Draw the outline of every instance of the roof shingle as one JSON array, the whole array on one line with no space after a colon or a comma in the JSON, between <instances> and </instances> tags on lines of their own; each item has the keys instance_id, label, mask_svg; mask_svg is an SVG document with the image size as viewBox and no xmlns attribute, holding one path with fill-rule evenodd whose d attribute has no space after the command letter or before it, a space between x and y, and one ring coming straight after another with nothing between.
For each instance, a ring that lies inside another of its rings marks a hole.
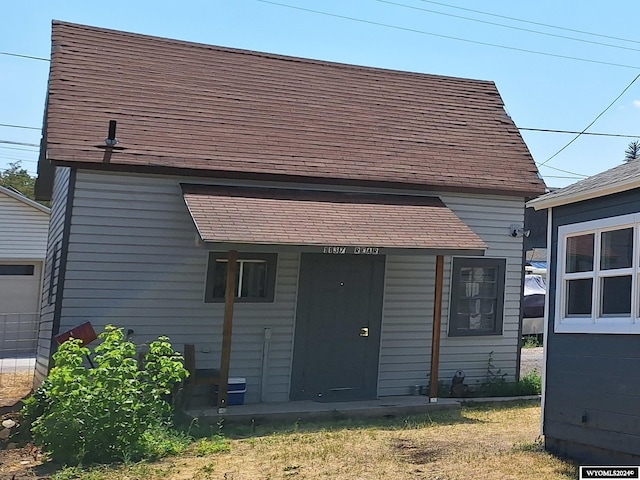
<instances>
[{"instance_id":1,"label":"roof shingle","mask_svg":"<svg viewBox=\"0 0 640 480\"><path fill-rule=\"evenodd\" d=\"M320 246L335 245L359 247L366 246L393 248L456 250L484 250L488 247L474 232L437 198L409 196L367 195L355 195L327 192L313 192L225 187L182 184L183 196L201 238L208 242L284 245L313 245Z\"/></svg>"},{"instance_id":2,"label":"roof shingle","mask_svg":"<svg viewBox=\"0 0 640 480\"><path fill-rule=\"evenodd\" d=\"M484 190L534 195L545 191L529 152L512 120L505 113L500 95L492 82L455 78L348 65L204 45L59 22L54 22L47 116L47 158L63 164L81 163L98 165L103 162L104 150L95 147L104 144L109 120L117 120L119 145L125 149L113 152L108 169L129 166L165 167L198 170L205 174L274 175L344 181L358 181L452 189Z\"/></svg>"}]
</instances>

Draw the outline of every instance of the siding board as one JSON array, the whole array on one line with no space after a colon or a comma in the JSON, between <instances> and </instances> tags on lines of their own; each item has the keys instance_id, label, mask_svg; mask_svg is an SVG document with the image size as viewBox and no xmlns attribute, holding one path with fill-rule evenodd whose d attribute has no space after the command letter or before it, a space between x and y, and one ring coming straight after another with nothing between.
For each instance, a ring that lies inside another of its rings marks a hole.
<instances>
[{"instance_id":1,"label":"siding board","mask_svg":"<svg viewBox=\"0 0 640 480\"><path fill-rule=\"evenodd\" d=\"M185 343L196 343L198 364L205 368L218 366L224 304L206 304L202 302L208 250L195 246L196 231L182 198L179 182L194 182L202 179L155 176L106 174L99 172L79 171L77 175L65 279L65 294L62 300L61 330L66 330L90 318L99 331L109 322L135 331L133 340L142 345L161 333L169 335L177 350ZM442 200L490 246L487 256L507 257L507 275L504 334L490 337L447 338L451 257L445 257L445 274L442 340L441 380L449 381L454 371L464 365L471 382L485 374L489 352L494 351L494 365L515 375L521 286L522 239L509 238L509 224L524 222L523 198L442 194ZM408 394L411 385L426 384L429 370L432 326L435 256L389 255L387 259L378 390L379 396ZM288 401L294 333L299 253L279 253L275 302L271 304L236 303L230 375L247 378L246 402ZM261 392L264 328L270 328L272 336L269 347L267 391Z\"/></svg>"},{"instance_id":2,"label":"siding board","mask_svg":"<svg viewBox=\"0 0 640 480\"><path fill-rule=\"evenodd\" d=\"M555 295L549 297L549 319L547 339L547 363L543 430L552 445L557 439L566 443L571 451L579 452L584 445L602 450L601 454L613 464L617 458L622 458L618 452L634 455L640 459L640 425L637 406L640 402L640 337L636 335L558 334L554 333ZM637 191L630 191L554 208L552 218L551 264L548 279L550 292L556 292L556 277L558 233L559 226L632 213L640 211L640 200ZM587 423L582 422L583 413L587 415Z\"/></svg>"},{"instance_id":3,"label":"siding board","mask_svg":"<svg viewBox=\"0 0 640 480\"><path fill-rule=\"evenodd\" d=\"M51 277L55 272L54 258L57 254L56 250L63 240L64 228L67 212L67 198L71 183L71 169L64 167L57 167L55 171L51 210L48 234L42 295L39 330L38 335L38 346L36 356L36 363L34 385L38 386L44 379L48 373L51 353L52 337L54 328L55 302L51 301L50 289L52 286Z\"/></svg>"},{"instance_id":4,"label":"siding board","mask_svg":"<svg viewBox=\"0 0 640 480\"><path fill-rule=\"evenodd\" d=\"M195 181L187 178L127 176L85 172L77 174L69 247L61 329L66 330L90 317L98 332L110 323L134 330L133 341L143 345L162 334L168 335L176 349L180 351L184 343L195 343L199 368L213 368L219 365L224 304L204 304L203 299L208 251L195 245L196 231L182 198L179 181ZM247 378L246 403L288 400L289 382L299 255L295 253L278 254L278 272L274 303L239 303L235 305L233 341L230 376ZM271 328L272 334L267 368L270 381L266 392L261 392L264 328Z\"/></svg>"},{"instance_id":5,"label":"siding board","mask_svg":"<svg viewBox=\"0 0 640 480\"><path fill-rule=\"evenodd\" d=\"M487 257L503 257L507 259L503 335L472 337L448 337L448 305L450 292L452 256L445 256L445 262L439 380L449 384L456 369L463 368L467 376L466 383L472 385L483 380L486 375L489 356L492 351L494 367L508 374L510 381L515 379L519 343L520 301L522 289L522 239L509 237L510 224L524 224L524 198L475 195L461 195L448 193L439 195L447 206L488 244ZM412 385L426 385L430 366L433 307L435 284L435 256L389 256L387 262L378 390L379 396L408 394Z\"/></svg>"}]
</instances>

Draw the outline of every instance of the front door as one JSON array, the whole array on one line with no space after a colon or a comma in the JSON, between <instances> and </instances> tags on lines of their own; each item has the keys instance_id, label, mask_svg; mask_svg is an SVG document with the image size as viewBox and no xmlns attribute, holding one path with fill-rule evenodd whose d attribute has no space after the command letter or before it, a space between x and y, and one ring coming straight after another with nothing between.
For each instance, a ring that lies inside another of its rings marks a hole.
<instances>
[{"instance_id":1,"label":"front door","mask_svg":"<svg viewBox=\"0 0 640 480\"><path fill-rule=\"evenodd\" d=\"M343 401L376 398L385 262L384 256L360 255L302 254L301 260L290 400Z\"/></svg>"}]
</instances>

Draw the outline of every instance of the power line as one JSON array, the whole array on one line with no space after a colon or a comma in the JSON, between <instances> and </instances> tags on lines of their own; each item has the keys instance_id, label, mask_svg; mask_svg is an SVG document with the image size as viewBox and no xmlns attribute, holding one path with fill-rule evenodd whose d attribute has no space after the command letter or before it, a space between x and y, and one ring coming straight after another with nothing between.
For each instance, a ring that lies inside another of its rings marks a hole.
<instances>
[{"instance_id":1,"label":"power line","mask_svg":"<svg viewBox=\"0 0 640 480\"><path fill-rule=\"evenodd\" d=\"M640 138L640 135L613 134L609 133L583 132L577 131L562 130L550 129L532 128L518 127L519 130L540 132L549 133L575 134L611 137L636 138Z\"/></svg>"},{"instance_id":2,"label":"power line","mask_svg":"<svg viewBox=\"0 0 640 480\"><path fill-rule=\"evenodd\" d=\"M347 16L315 10L305 8L276 2L268 0L255 0L259 2L321 15L344 19L382 27L389 28L441 38L497 48L514 51L558 58L577 61L618 67L639 70L640 66L635 66L582 58L570 56L537 51L514 47L473 40L428 32L421 30L393 25Z\"/></svg>"},{"instance_id":3,"label":"power line","mask_svg":"<svg viewBox=\"0 0 640 480\"><path fill-rule=\"evenodd\" d=\"M41 130L41 127L35 127L18 125L10 124L1 124L0 122L0 127L6 127L13 128L26 129Z\"/></svg>"},{"instance_id":4,"label":"power line","mask_svg":"<svg viewBox=\"0 0 640 480\"><path fill-rule=\"evenodd\" d=\"M640 74L638 74L612 102L586 127L580 132L570 141L564 146L545 161L537 166L542 166L546 164L569 146L588 130L595 122L617 102L636 81L640 78Z\"/></svg>"},{"instance_id":5,"label":"power line","mask_svg":"<svg viewBox=\"0 0 640 480\"><path fill-rule=\"evenodd\" d=\"M7 52L0 52L0 55L10 56L15 57L29 59L38 60L43 61L50 62L50 59L45 58L26 55L18 54Z\"/></svg>"},{"instance_id":6,"label":"power line","mask_svg":"<svg viewBox=\"0 0 640 480\"><path fill-rule=\"evenodd\" d=\"M517 27L494 22L487 21L451 14L394 2L387 0L376 0L379 2L406 8L459 19L515 30L562 39L591 44L613 48L635 51L640 51L640 49L631 47L627 47L589 40L581 39L564 35L555 34L531 29Z\"/></svg>"},{"instance_id":7,"label":"power line","mask_svg":"<svg viewBox=\"0 0 640 480\"><path fill-rule=\"evenodd\" d=\"M640 41L596 33L548 24L512 17L466 8L447 4L430 0L421 0L422 2L434 4L460 10L467 11L483 15L506 19L513 21L535 25L587 35L632 43L640 44Z\"/></svg>"},{"instance_id":8,"label":"power line","mask_svg":"<svg viewBox=\"0 0 640 480\"><path fill-rule=\"evenodd\" d=\"M580 180L584 178L584 177L571 176L553 175L545 175L545 178L550 178L565 179L569 179Z\"/></svg>"},{"instance_id":9,"label":"power line","mask_svg":"<svg viewBox=\"0 0 640 480\"><path fill-rule=\"evenodd\" d=\"M587 175L581 174L563 169L547 165L541 164L537 166L543 166L550 169L564 173L565 173L576 176L580 178L586 178L589 176Z\"/></svg>"},{"instance_id":10,"label":"power line","mask_svg":"<svg viewBox=\"0 0 640 480\"><path fill-rule=\"evenodd\" d=\"M41 146L39 144L29 143L19 142L7 140L0 140L0 144L4 144L17 145L24 146L35 147L39 148ZM7 148L9 147L4 147Z\"/></svg>"}]
</instances>

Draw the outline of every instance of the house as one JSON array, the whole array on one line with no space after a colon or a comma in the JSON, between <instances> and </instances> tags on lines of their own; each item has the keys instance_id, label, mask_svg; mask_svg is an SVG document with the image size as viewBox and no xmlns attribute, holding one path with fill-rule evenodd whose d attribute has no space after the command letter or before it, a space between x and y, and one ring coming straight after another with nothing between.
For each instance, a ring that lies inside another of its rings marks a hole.
<instances>
[{"instance_id":1,"label":"house","mask_svg":"<svg viewBox=\"0 0 640 480\"><path fill-rule=\"evenodd\" d=\"M528 204L538 210L547 209L549 218L549 244L548 298L545 340L546 369L543 402L543 430L546 448L552 452L573 458L582 463L612 465L640 463L640 416L637 409L640 396L640 276L640 247L638 243L640 220L640 162L629 162L532 201Z\"/></svg>"},{"instance_id":2,"label":"house","mask_svg":"<svg viewBox=\"0 0 640 480\"><path fill-rule=\"evenodd\" d=\"M44 264L46 254L49 219L49 209L11 188L0 186L0 358L35 354Z\"/></svg>"},{"instance_id":3,"label":"house","mask_svg":"<svg viewBox=\"0 0 640 480\"><path fill-rule=\"evenodd\" d=\"M523 226L525 199L542 193L545 189L529 152L492 82L378 69L197 44L54 21L52 57L45 126L46 149L39 165L38 195L54 199L43 310L38 375L47 374L51 336L89 320L98 330L110 322L132 331L132 339L141 345L163 333L177 346L195 344L198 369L218 369L223 386L228 375L246 379L246 403L300 400L338 401L407 394L433 377L448 383L456 370L464 369L470 382L485 378L488 358L512 380L518 376L520 303L522 288L522 236L510 234Z\"/></svg>"}]
</instances>

